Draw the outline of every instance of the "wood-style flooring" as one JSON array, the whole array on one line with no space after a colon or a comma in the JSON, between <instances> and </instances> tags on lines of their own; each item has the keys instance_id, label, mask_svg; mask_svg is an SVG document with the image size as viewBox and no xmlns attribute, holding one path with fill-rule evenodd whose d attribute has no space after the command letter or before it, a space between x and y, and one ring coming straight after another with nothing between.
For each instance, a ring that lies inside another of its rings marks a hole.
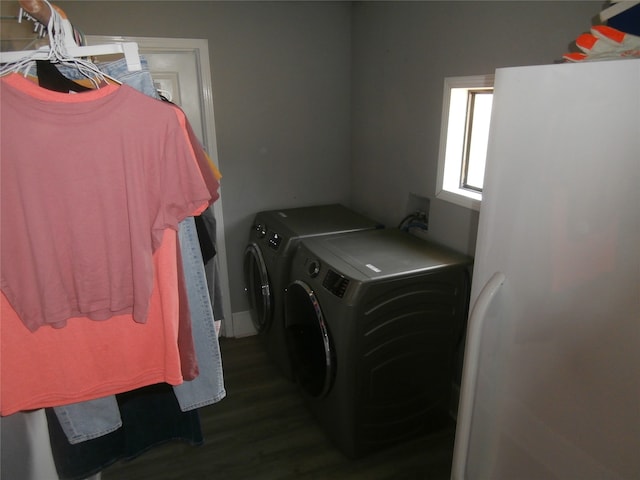
<instances>
[{"instance_id":1,"label":"wood-style flooring","mask_svg":"<svg viewBox=\"0 0 640 480\"><path fill-rule=\"evenodd\" d=\"M176 442L155 448L129 462L119 462L102 471L102 480L204 480L357 479L376 480L389 479L442 480L449 479L454 437L454 425L440 431L357 460L349 460L333 447L307 410L295 385L281 376L270 363L256 337L237 339L220 338L227 395L220 403L200 409L202 427L205 439L204 445L195 447Z\"/></svg>"}]
</instances>

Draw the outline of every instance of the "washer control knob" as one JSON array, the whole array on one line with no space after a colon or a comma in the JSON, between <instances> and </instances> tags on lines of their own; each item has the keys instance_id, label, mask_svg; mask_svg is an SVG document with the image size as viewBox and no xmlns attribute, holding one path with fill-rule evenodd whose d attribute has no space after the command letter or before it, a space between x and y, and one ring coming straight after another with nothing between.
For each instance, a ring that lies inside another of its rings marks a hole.
<instances>
[{"instance_id":1,"label":"washer control knob","mask_svg":"<svg viewBox=\"0 0 640 480\"><path fill-rule=\"evenodd\" d=\"M314 260L308 264L308 272L309 276L313 278L317 277L320 272L320 264L318 261Z\"/></svg>"},{"instance_id":2,"label":"washer control knob","mask_svg":"<svg viewBox=\"0 0 640 480\"><path fill-rule=\"evenodd\" d=\"M265 226L261 224L255 224L254 227L255 230L258 238L263 238L266 236L267 230Z\"/></svg>"}]
</instances>

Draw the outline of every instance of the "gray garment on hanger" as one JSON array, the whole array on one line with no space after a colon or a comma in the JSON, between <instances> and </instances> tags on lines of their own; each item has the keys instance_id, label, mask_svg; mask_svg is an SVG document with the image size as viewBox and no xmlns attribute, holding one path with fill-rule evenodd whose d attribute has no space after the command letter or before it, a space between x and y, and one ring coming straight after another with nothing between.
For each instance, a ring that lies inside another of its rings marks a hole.
<instances>
[{"instance_id":1,"label":"gray garment on hanger","mask_svg":"<svg viewBox=\"0 0 640 480\"><path fill-rule=\"evenodd\" d=\"M224 312L222 300L222 293L219 280L219 270L217 248L216 244L217 232L217 224L212 205L200 215L210 238L216 248L216 255L205 264L205 271L215 320L220 320L224 318Z\"/></svg>"}]
</instances>

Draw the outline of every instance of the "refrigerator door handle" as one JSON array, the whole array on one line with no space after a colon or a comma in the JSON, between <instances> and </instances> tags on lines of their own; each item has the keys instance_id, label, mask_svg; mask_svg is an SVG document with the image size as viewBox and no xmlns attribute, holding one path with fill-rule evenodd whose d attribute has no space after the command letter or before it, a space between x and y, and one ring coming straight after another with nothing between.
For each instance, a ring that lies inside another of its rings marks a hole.
<instances>
[{"instance_id":1,"label":"refrigerator door handle","mask_svg":"<svg viewBox=\"0 0 640 480\"><path fill-rule=\"evenodd\" d=\"M481 338L487 311L491 304L493 299L505 281L505 275L501 272L495 272L482 289L471 312L468 323L469 328L465 350L456 432L451 476L451 480L464 480L466 473L467 454L469 445L472 415L472 409L475 397Z\"/></svg>"}]
</instances>

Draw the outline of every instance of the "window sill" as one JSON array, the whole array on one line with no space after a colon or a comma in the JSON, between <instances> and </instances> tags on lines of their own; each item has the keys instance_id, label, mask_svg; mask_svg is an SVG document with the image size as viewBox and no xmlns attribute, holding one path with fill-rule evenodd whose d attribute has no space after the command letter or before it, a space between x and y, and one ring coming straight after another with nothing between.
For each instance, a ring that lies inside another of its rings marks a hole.
<instances>
[{"instance_id":1,"label":"window sill","mask_svg":"<svg viewBox=\"0 0 640 480\"><path fill-rule=\"evenodd\" d=\"M436 198L453 203L466 208L478 211L480 210L481 202L481 194L460 189L456 192L445 190L441 190L436 193Z\"/></svg>"}]
</instances>

